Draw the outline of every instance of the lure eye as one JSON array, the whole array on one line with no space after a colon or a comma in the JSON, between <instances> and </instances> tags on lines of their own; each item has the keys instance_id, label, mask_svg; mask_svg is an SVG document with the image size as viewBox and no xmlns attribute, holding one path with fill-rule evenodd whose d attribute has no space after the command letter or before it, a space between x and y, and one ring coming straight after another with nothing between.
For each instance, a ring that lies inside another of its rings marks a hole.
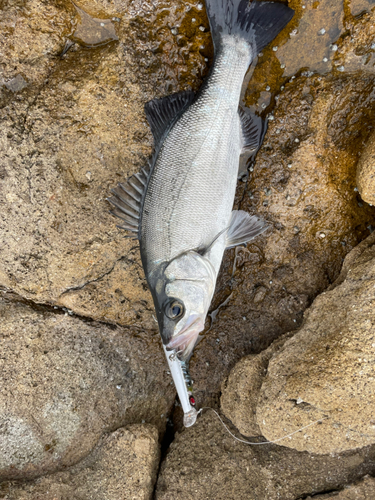
<instances>
[{"instance_id":1,"label":"lure eye","mask_svg":"<svg viewBox=\"0 0 375 500\"><path fill-rule=\"evenodd\" d=\"M171 319L177 319L184 315L184 307L182 303L178 301L174 301L169 303L166 307L166 315Z\"/></svg>"}]
</instances>

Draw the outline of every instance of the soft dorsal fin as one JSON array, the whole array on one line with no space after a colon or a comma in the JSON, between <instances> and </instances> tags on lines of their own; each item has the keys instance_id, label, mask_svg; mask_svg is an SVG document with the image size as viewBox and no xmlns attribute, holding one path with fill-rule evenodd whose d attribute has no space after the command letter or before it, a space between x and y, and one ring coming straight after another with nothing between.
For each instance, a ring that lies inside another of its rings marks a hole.
<instances>
[{"instance_id":1,"label":"soft dorsal fin","mask_svg":"<svg viewBox=\"0 0 375 500\"><path fill-rule=\"evenodd\" d=\"M245 211L240 210L238 211L232 211L232 215L229 227L226 234L226 248L231 248L238 245L243 244L248 242L265 231L268 227L264 221L255 216L251 216Z\"/></svg>"},{"instance_id":2,"label":"soft dorsal fin","mask_svg":"<svg viewBox=\"0 0 375 500\"><path fill-rule=\"evenodd\" d=\"M157 98L145 104L145 111L147 119L150 125L153 136L155 141L155 145L159 144L164 134L176 117L190 104L194 98L194 92L190 91L185 91L177 93L161 98Z\"/></svg>"},{"instance_id":3,"label":"soft dorsal fin","mask_svg":"<svg viewBox=\"0 0 375 500\"><path fill-rule=\"evenodd\" d=\"M263 121L261 117L254 114L247 109L240 106L238 111L241 120L242 130L242 153L251 153L254 158L263 141L265 133L267 129L267 122Z\"/></svg>"},{"instance_id":4,"label":"soft dorsal fin","mask_svg":"<svg viewBox=\"0 0 375 500\"><path fill-rule=\"evenodd\" d=\"M140 238L138 225L142 208L143 198L148 181L149 176L150 166L147 168L142 168L140 173L130 176L125 183L120 183L116 188L110 189L114 196L106 199L115 207L110 212L124 221L123 225L118 225L119 228L136 233L135 237Z\"/></svg>"}]
</instances>

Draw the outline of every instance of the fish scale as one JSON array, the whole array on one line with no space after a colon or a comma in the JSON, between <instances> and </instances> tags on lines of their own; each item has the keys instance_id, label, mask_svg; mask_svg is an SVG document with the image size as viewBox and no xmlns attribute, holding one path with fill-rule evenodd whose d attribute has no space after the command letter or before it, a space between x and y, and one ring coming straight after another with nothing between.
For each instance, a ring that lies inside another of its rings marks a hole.
<instances>
[{"instance_id":1,"label":"fish scale","mask_svg":"<svg viewBox=\"0 0 375 500\"><path fill-rule=\"evenodd\" d=\"M192 248L199 248L206 245L221 231L228 226L236 187L238 164L238 152L240 148L240 122L238 114L238 105L242 83L251 55L250 48L239 53L233 45L223 49L204 90L197 101L192 105L176 124L166 139L160 152L148 185L144 205L146 215L142 215L141 233L147 242L148 268L152 268L155 261L170 260L181 253ZM181 144L189 145L184 147L181 152Z\"/></svg>"}]
</instances>

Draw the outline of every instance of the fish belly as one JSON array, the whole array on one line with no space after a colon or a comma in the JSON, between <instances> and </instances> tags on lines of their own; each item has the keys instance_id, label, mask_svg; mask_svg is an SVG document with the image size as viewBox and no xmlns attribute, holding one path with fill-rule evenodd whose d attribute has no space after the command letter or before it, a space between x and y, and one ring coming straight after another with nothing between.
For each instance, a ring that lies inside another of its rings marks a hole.
<instances>
[{"instance_id":1,"label":"fish belly","mask_svg":"<svg viewBox=\"0 0 375 500\"><path fill-rule=\"evenodd\" d=\"M210 77L197 99L176 123L165 140L157 158L148 186L143 207L141 233L141 244L145 251L149 268L161 261L169 261L178 255L189 250L203 248L209 245L218 234L229 225L236 187L241 144L238 108L242 82L248 66L250 56L248 47L240 52L233 44L222 50L217 57Z\"/></svg>"}]
</instances>

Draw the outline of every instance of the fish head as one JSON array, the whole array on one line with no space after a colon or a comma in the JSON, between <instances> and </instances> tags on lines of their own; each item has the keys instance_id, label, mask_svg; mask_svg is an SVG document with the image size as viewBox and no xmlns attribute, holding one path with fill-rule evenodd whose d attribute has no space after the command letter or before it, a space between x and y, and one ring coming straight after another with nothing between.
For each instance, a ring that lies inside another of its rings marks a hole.
<instances>
[{"instance_id":1,"label":"fish head","mask_svg":"<svg viewBox=\"0 0 375 500\"><path fill-rule=\"evenodd\" d=\"M195 346L199 334L204 328L205 320L214 292L216 280L216 271L209 260L195 251L189 251L172 260L163 267L163 271L159 273L156 285L152 291L154 299L160 332L166 348L177 352L180 359L187 359Z\"/></svg>"}]
</instances>

